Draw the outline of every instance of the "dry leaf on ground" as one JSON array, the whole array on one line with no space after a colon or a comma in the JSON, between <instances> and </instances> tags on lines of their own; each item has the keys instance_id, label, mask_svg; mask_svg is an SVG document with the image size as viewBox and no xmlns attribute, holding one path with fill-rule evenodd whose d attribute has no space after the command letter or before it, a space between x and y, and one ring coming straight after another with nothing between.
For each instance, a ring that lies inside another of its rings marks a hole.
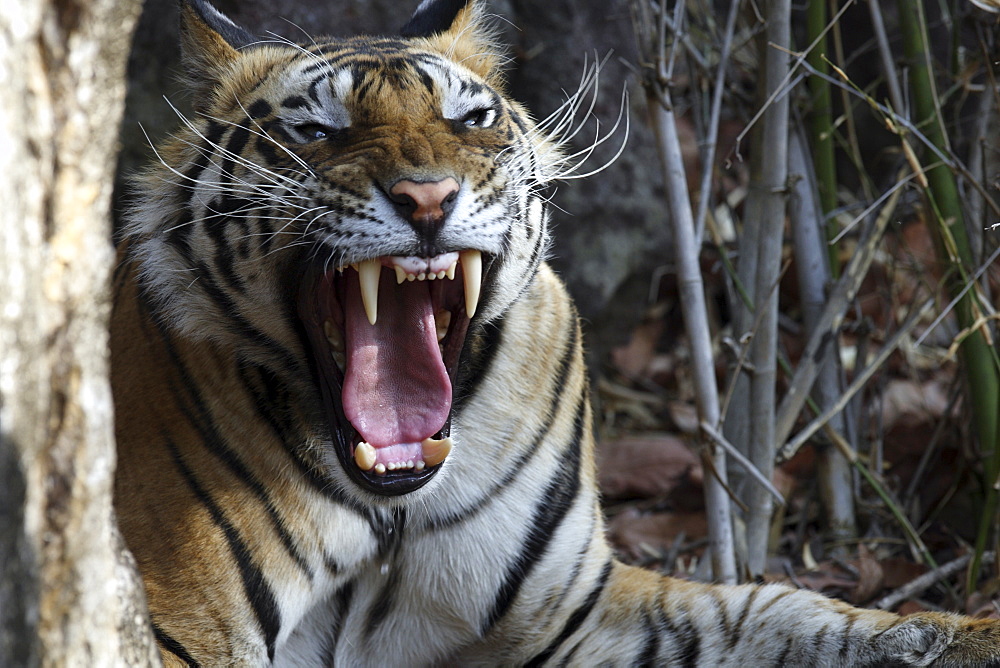
<instances>
[{"instance_id":1,"label":"dry leaf on ground","mask_svg":"<svg viewBox=\"0 0 1000 668\"><path fill-rule=\"evenodd\" d=\"M629 437L601 443L599 447L599 483L604 497L614 499L650 498L668 495L696 469L700 469L700 463L697 456L682 439L671 435L661 435Z\"/></svg>"}]
</instances>

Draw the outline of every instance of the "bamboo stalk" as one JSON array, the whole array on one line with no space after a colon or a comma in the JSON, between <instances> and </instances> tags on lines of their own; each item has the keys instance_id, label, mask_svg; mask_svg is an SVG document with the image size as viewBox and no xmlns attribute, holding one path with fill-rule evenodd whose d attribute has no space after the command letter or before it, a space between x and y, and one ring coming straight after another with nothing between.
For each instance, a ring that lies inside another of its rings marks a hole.
<instances>
[{"instance_id":1,"label":"bamboo stalk","mask_svg":"<svg viewBox=\"0 0 1000 668\"><path fill-rule=\"evenodd\" d=\"M711 185L714 172L716 146L726 79L726 70L729 60L729 55L739 8L740 0L731 0L720 52L719 61L714 83L709 123L706 129L706 138L702 155L702 170L699 191L698 209L695 218L696 239L698 246L701 246L708 209L711 199Z\"/></svg>"},{"instance_id":2,"label":"bamboo stalk","mask_svg":"<svg viewBox=\"0 0 1000 668\"><path fill-rule=\"evenodd\" d=\"M844 408L852 397L860 391L901 342L904 336L908 336L913 327L917 324L934 303L930 298L906 320L894 334L880 349L872 361L862 370L856 373L851 383L836 401L811 421L777 451L777 458L779 462L788 460L818 431L835 415Z\"/></svg>"},{"instance_id":3,"label":"bamboo stalk","mask_svg":"<svg viewBox=\"0 0 1000 668\"><path fill-rule=\"evenodd\" d=\"M904 100L901 87L899 83L889 42L883 20L883 12L880 5L880 0L868 0L869 12L871 23L877 44L882 68L889 94L890 103L897 113L904 113Z\"/></svg>"},{"instance_id":4,"label":"bamboo stalk","mask_svg":"<svg viewBox=\"0 0 1000 668\"><path fill-rule=\"evenodd\" d=\"M709 327L694 232L694 223L687 188L674 115L660 103L657 97L650 96L648 102L654 118L653 126L656 133L663 167L673 230L680 297L688 339L691 347L691 361L696 390L696 401L701 421L716 425L719 420L719 408ZM715 579L720 582L736 583L736 573L732 542L729 500L724 488L726 481L726 452L709 441L703 441L719 478L714 484L705 484L705 494ZM670 94L664 89L662 96Z\"/></svg>"},{"instance_id":5,"label":"bamboo stalk","mask_svg":"<svg viewBox=\"0 0 1000 668\"><path fill-rule=\"evenodd\" d=\"M742 231L738 238L736 271L728 297L731 316L732 338L739 346L736 359L727 369L727 393L722 431L726 439L745 455L749 456L751 395L748 357L754 318L753 312L758 240L758 226L763 196L762 173L762 151L752 151L749 156L749 179L747 196L745 200ZM745 521L734 526L741 561L745 561ZM742 489L743 470L734 466L730 471L735 489ZM751 145L760 145L760 125L753 124L749 130L751 134ZM756 89L758 106L765 106L767 98L763 86ZM767 47L761 34L758 38L762 49Z\"/></svg>"},{"instance_id":6,"label":"bamboo stalk","mask_svg":"<svg viewBox=\"0 0 1000 668\"><path fill-rule=\"evenodd\" d=\"M777 372L777 337L778 293L776 288L780 271L786 203L789 101L787 95L774 96L789 74L789 61L791 0L768 0L766 6L768 47L765 57L765 86L772 101L763 114L762 143L754 149L763 152L763 184L765 188L761 219L755 292L755 304L760 316L760 324L751 343L751 357L754 369L751 379L751 427L750 460L766 478L772 476L774 465L775 387ZM747 519L748 567L751 576L762 575L765 569L774 500L765 488L751 484L747 494L748 515Z\"/></svg>"},{"instance_id":7,"label":"bamboo stalk","mask_svg":"<svg viewBox=\"0 0 1000 668\"><path fill-rule=\"evenodd\" d=\"M810 143L818 191L820 210L825 219L837 206L837 176L834 152L834 131L830 85L823 77L811 76L808 80L811 102L809 117ZM827 2L818 0L807 4L807 38L813 45L807 55L806 62L820 73L826 74L830 71L825 56L829 48L826 36ZM836 246L831 244L827 247L830 274L835 278L839 275L839 265ZM831 241L836 235L835 220L826 221L826 237Z\"/></svg>"},{"instance_id":8,"label":"bamboo stalk","mask_svg":"<svg viewBox=\"0 0 1000 668\"><path fill-rule=\"evenodd\" d=\"M888 197L888 201L865 234L837 282L831 290L806 346L777 413L775 435L777 444L784 443L791 431L799 414L807 400L819 369L818 359L822 358L822 349L828 346L833 337L837 334L845 316L846 311L858 290L878 249L878 245L895 209L901 190L897 187ZM783 451L787 446L779 446Z\"/></svg>"},{"instance_id":9,"label":"bamboo stalk","mask_svg":"<svg viewBox=\"0 0 1000 668\"><path fill-rule=\"evenodd\" d=\"M982 450L987 457L985 495L973 559L968 572L967 591L973 589L989 536L997 520L998 492L995 483L1000 473L999 421L1000 407L1000 380L996 351L987 340L983 328L964 338L960 349L964 369L968 378L976 430ZM908 66L914 122L939 151L950 154L932 73L926 24L922 3L897 0L901 32ZM925 193L935 218L938 255L941 262L951 269L946 286L950 294L955 294L963 289L973 265L972 255L965 228L961 200L954 175L944 164L926 168L927 182ZM974 323L980 310L975 290L970 290L958 301L956 312L960 326L965 329Z\"/></svg>"},{"instance_id":10,"label":"bamboo stalk","mask_svg":"<svg viewBox=\"0 0 1000 668\"><path fill-rule=\"evenodd\" d=\"M711 425L718 424L720 414L712 351L712 342L698 257L693 214L689 196L668 80L652 74L664 72L662 65L666 56L662 43L650 48L647 31L637 28L640 49L646 63L660 65L647 67L645 82L647 101L658 146L673 229L680 296L686 331L691 349L692 373L695 381L696 399L700 420ZM712 562L715 581L734 584L737 580L732 533L732 523L729 499L726 489L726 453L708 439L703 439L702 444L718 477L706 477L705 494ZM647 16L647 4L637 0L633 5L637 17ZM649 26L650 22L639 19L637 26Z\"/></svg>"},{"instance_id":11,"label":"bamboo stalk","mask_svg":"<svg viewBox=\"0 0 1000 668\"><path fill-rule=\"evenodd\" d=\"M790 141L789 169L794 187L789 209L804 323L807 335L816 329L826 298L826 285L832 277L823 236L823 217L819 206L820 200L815 187L816 179L810 167L808 150L800 132L793 132ZM824 512L827 544L842 547L857 538L854 503L853 474L850 464L838 450L828 444L816 443L820 498ZM839 365L839 345L835 337L823 350L813 396L820 412L830 406L841 392L841 377ZM838 412L831 425L840 433L848 433L845 412Z\"/></svg>"},{"instance_id":12,"label":"bamboo stalk","mask_svg":"<svg viewBox=\"0 0 1000 668\"><path fill-rule=\"evenodd\" d=\"M891 610L904 601L921 593L938 582L947 579L965 567L971 561L972 555L966 554L929 571L915 578L906 584L876 601L872 607L885 610ZM990 552L983 555L983 563L992 563L996 557L996 553Z\"/></svg>"}]
</instances>

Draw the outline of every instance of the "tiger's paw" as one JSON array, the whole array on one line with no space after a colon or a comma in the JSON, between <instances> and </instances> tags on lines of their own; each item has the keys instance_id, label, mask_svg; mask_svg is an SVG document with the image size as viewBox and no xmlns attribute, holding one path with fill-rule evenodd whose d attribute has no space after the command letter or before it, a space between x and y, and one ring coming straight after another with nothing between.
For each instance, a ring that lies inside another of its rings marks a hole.
<instances>
[{"instance_id":1,"label":"tiger's paw","mask_svg":"<svg viewBox=\"0 0 1000 668\"><path fill-rule=\"evenodd\" d=\"M903 618L900 623L890 628L875 639L880 655L889 661L909 666L1000 666L1000 620L990 619L977 620L959 616L940 613L919 613Z\"/></svg>"}]
</instances>

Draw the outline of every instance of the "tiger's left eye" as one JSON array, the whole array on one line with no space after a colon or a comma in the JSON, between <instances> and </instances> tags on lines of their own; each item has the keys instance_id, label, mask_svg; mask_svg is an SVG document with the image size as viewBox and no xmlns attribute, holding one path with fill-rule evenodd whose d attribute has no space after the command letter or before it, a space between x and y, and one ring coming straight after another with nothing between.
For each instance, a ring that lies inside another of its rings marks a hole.
<instances>
[{"instance_id":1,"label":"tiger's left eye","mask_svg":"<svg viewBox=\"0 0 1000 668\"><path fill-rule=\"evenodd\" d=\"M323 125L315 123L299 124L294 127L295 131L308 140L319 140L327 138L334 134L334 130Z\"/></svg>"},{"instance_id":2,"label":"tiger's left eye","mask_svg":"<svg viewBox=\"0 0 1000 668\"><path fill-rule=\"evenodd\" d=\"M483 108L469 112L461 121L466 127L488 128L495 122L497 115L497 111L492 108Z\"/></svg>"}]
</instances>

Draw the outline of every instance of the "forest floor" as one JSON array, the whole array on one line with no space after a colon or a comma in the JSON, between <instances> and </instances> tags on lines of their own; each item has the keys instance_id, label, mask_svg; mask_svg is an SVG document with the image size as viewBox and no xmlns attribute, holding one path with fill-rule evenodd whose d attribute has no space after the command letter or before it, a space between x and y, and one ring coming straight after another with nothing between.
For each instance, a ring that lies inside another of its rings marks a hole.
<instances>
[{"instance_id":1,"label":"forest floor","mask_svg":"<svg viewBox=\"0 0 1000 668\"><path fill-rule=\"evenodd\" d=\"M928 548L938 569L924 563L883 503L863 481L854 481L859 538L846 545L831 545L825 538L814 447L808 446L777 469L772 482L787 500L772 524L772 553L765 579L817 590L862 606L879 606L905 613L927 610L953 610L976 616L1000 617L1000 582L996 562L985 566L976 593L964 592L966 570L976 533L982 494L982 454L976 451L962 379L951 345L957 330L953 320L931 330L932 313L848 406L860 456L892 494ZM622 559L680 577L710 579L702 485L705 474L695 441L697 420L680 308L666 278L650 290L656 297L626 344L611 351L594 389L598 417L600 481L605 500L609 535ZM933 243L922 221L917 217L892 229L841 333L841 359L847 378L889 338L916 305L937 290ZM781 286L781 351L796 365L803 342L793 270L788 270ZM717 375L720 388L725 388L731 345L726 345L724 306L715 312ZM710 304L722 304L725 285L720 269L703 258ZM1000 294L999 267L991 280L994 295Z\"/></svg>"}]
</instances>

